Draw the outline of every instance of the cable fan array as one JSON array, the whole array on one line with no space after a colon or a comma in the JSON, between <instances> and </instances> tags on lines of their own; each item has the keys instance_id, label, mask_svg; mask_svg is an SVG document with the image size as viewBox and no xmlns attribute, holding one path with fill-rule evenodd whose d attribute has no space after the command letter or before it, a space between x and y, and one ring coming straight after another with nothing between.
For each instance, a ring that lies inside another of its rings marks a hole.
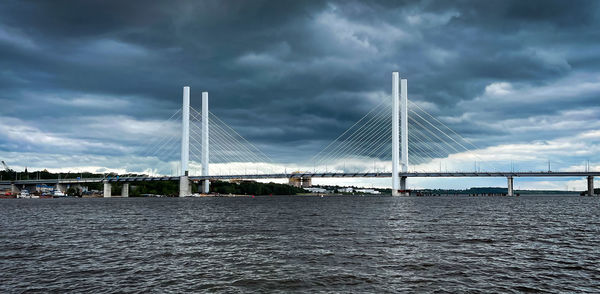
<instances>
[{"instance_id":1,"label":"cable fan array","mask_svg":"<svg viewBox=\"0 0 600 294\"><path fill-rule=\"evenodd\" d=\"M377 172L390 171L389 162L392 156L391 135L392 130L391 103L389 96L365 115L311 159L314 171L325 172L329 171L342 172ZM432 163L441 159L447 159L454 154L466 154L462 158L467 158L470 162L481 161L473 151L479 148L414 102L409 101L408 110L408 138L409 164L416 172L434 169ZM372 161L374 165L366 164Z\"/></svg>"},{"instance_id":2,"label":"cable fan array","mask_svg":"<svg viewBox=\"0 0 600 294\"><path fill-rule=\"evenodd\" d=\"M307 162L298 164L293 170L311 172L369 172L382 173L391 171L392 145L391 147L392 117L391 98L388 96ZM483 155L488 161L482 160L477 154L484 154L480 148L454 130L441 119L437 118L417 103L408 99L408 137L409 171L416 172L454 171L459 172L468 172L477 171L497 171L494 166L503 165L491 157ZM209 125L210 175L252 175L286 173L287 169L281 165L277 165L259 149L213 113L209 111L208 116ZM155 129L156 138L140 153L144 156L151 158L155 167L169 165L172 175L177 175L176 167L179 163L181 148L181 110L177 110ZM201 169L202 132L201 123L203 114L190 106L190 173L196 176ZM539 162L535 162L526 169L532 171L540 171ZM521 167L532 162L520 161ZM513 160L510 160L510 170L514 170ZM548 170L550 170L550 161L548 161ZM564 165L568 163L558 162Z\"/></svg>"},{"instance_id":3,"label":"cable fan array","mask_svg":"<svg viewBox=\"0 0 600 294\"><path fill-rule=\"evenodd\" d=\"M145 157L151 157L166 162L174 161L180 157L181 141L181 108L173 113L170 117L159 125L155 131L157 135L149 141L151 142L139 153Z\"/></svg>"},{"instance_id":4,"label":"cable fan array","mask_svg":"<svg viewBox=\"0 0 600 294\"><path fill-rule=\"evenodd\" d=\"M310 159L314 172L389 172L391 168L389 162L392 156L391 135L392 128L391 121L391 100L389 96L381 102L317 154ZM449 162L451 169L464 171L465 161L475 162L475 168L478 169L477 162L482 162L474 152L479 148L416 103L409 101L408 110L408 135L409 165L412 171L438 171L436 161L442 170L442 160L447 171ZM209 111L208 115L209 127L210 173L214 175L225 175L262 174L277 173L272 169L275 165L271 159L222 120ZM181 110L177 110L157 131L161 136L142 153L146 156L153 157L161 161L176 164L180 156L181 132L180 126ZM195 174L201 169L202 131L202 113L190 106L190 173ZM456 164L457 157L462 160L463 164Z\"/></svg>"},{"instance_id":5,"label":"cable fan array","mask_svg":"<svg viewBox=\"0 0 600 294\"><path fill-rule=\"evenodd\" d=\"M272 167L273 161L259 149L213 113L209 111L209 137L211 174L258 174L273 173ZM201 149L201 130L202 113L190 106L190 144L194 150L190 150L191 158L200 161Z\"/></svg>"},{"instance_id":6,"label":"cable fan array","mask_svg":"<svg viewBox=\"0 0 600 294\"><path fill-rule=\"evenodd\" d=\"M273 161L259 149L213 113L209 111L209 151L210 173L214 175L241 174L260 174L273 173ZM158 162L178 164L181 152L181 110L176 110L157 130L158 136L140 153L144 156L155 158ZM202 131L202 113L190 106L190 173L196 176L201 169Z\"/></svg>"}]
</instances>

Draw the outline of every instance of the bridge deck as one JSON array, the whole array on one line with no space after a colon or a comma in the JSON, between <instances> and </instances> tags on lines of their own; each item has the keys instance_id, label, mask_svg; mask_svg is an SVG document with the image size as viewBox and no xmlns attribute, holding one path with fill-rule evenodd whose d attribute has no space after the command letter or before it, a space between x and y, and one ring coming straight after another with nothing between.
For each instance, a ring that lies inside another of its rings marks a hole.
<instances>
[{"instance_id":1,"label":"bridge deck","mask_svg":"<svg viewBox=\"0 0 600 294\"><path fill-rule=\"evenodd\" d=\"M575 177L600 176L600 172L410 172L408 173L399 173L399 177L511 177ZM392 173L358 173L304 173L284 174L286 173L272 174L236 175L189 176L190 180L198 181L206 179L213 180L244 179L278 179L308 177L317 178L353 178L357 177L364 178L388 178L392 176ZM134 182L157 181L177 181L180 177L166 176L160 177L122 177L100 178L66 179L59 180L55 179L28 180L8 181L0 181L0 185L21 184L29 185L38 184L58 184L97 183L105 181L112 182Z\"/></svg>"}]
</instances>

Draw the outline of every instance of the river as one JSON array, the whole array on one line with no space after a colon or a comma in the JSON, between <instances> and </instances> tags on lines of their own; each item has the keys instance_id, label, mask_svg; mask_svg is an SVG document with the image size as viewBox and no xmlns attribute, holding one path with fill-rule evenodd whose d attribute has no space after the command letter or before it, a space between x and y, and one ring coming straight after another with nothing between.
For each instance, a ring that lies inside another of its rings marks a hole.
<instances>
[{"instance_id":1,"label":"river","mask_svg":"<svg viewBox=\"0 0 600 294\"><path fill-rule=\"evenodd\" d=\"M557 196L487 197L305 197L263 196L252 198L128 198L96 199L0 199L0 293L41 292L121 293L248 292L352 292L356 293L415 292L600 292L600 197Z\"/></svg>"}]
</instances>

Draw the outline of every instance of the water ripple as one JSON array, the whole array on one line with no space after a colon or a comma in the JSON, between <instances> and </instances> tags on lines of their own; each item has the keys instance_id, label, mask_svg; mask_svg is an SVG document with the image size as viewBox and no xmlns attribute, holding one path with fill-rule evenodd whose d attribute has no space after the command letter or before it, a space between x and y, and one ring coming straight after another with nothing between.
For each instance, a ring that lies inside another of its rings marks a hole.
<instances>
[{"instance_id":1,"label":"water ripple","mask_svg":"<svg viewBox=\"0 0 600 294\"><path fill-rule=\"evenodd\" d=\"M561 292L598 293L600 289L600 199L589 197L437 197L426 198L356 197L258 197L254 198L116 199L4 199L0 201L0 268L2 293L149 293L214 292L238 293L249 292L365 292L378 293L405 292L478 293L485 292L538 293Z\"/></svg>"}]
</instances>

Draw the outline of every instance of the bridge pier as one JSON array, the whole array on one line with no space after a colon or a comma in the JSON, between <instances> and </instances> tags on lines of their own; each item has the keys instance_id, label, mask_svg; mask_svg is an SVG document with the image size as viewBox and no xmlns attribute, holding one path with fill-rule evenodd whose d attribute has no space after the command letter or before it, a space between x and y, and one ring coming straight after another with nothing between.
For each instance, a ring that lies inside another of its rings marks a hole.
<instances>
[{"instance_id":1,"label":"bridge pier","mask_svg":"<svg viewBox=\"0 0 600 294\"><path fill-rule=\"evenodd\" d=\"M14 184L11 184L11 192L12 194L16 194L20 193L20 189L18 188L16 184L12 183Z\"/></svg>"},{"instance_id":2,"label":"bridge pier","mask_svg":"<svg viewBox=\"0 0 600 294\"><path fill-rule=\"evenodd\" d=\"M190 196L191 194L191 192L189 178L186 172L186 175L180 177L179 196L180 197Z\"/></svg>"},{"instance_id":3,"label":"bridge pier","mask_svg":"<svg viewBox=\"0 0 600 294\"><path fill-rule=\"evenodd\" d=\"M507 179L507 188L508 186L507 192L507 196L512 196L514 195L513 188L513 176L508 176Z\"/></svg>"},{"instance_id":4,"label":"bridge pier","mask_svg":"<svg viewBox=\"0 0 600 294\"><path fill-rule=\"evenodd\" d=\"M103 182L104 186L103 193L103 197L107 198L112 197L112 187L111 183L106 180L104 181Z\"/></svg>"},{"instance_id":5,"label":"bridge pier","mask_svg":"<svg viewBox=\"0 0 600 294\"><path fill-rule=\"evenodd\" d=\"M121 197L129 197L129 183L123 183L121 193Z\"/></svg>"},{"instance_id":6,"label":"bridge pier","mask_svg":"<svg viewBox=\"0 0 600 294\"><path fill-rule=\"evenodd\" d=\"M200 191L205 194L208 194L210 190L210 180L202 180L200 184Z\"/></svg>"},{"instance_id":7,"label":"bridge pier","mask_svg":"<svg viewBox=\"0 0 600 294\"><path fill-rule=\"evenodd\" d=\"M407 178L406 176L402 176L401 178L400 176L400 189L402 192L401 191L400 196L409 196L409 192L408 194L407 189L406 181L407 183Z\"/></svg>"},{"instance_id":8,"label":"bridge pier","mask_svg":"<svg viewBox=\"0 0 600 294\"><path fill-rule=\"evenodd\" d=\"M590 196L594 196L594 177L592 176L588 176L587 179L587 195Z\"/></svg>"},{"instance_id":9,"label":"bridge pier","mask_svg":"<svg viewBox=\"0 0 600 294\"><path fill-rule=\"evenodd\" d=\"M209 193L210 189L210 181L208 180L204 180L201 185L202 189L202 193L207 194Z\"/></svg>"}]
</instances>

